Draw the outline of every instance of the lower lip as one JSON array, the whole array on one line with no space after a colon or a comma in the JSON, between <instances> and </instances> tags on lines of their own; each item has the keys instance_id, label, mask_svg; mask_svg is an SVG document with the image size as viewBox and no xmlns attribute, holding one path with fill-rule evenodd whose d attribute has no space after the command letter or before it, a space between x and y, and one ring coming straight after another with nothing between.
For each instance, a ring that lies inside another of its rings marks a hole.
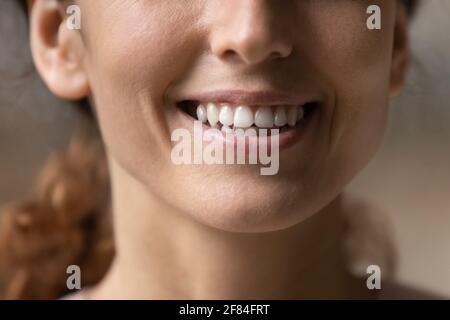
<instances>
[{"instance_id":1,"label":"lower lip","mask_svg":"<svg viewBox=\"0 0 450 320\"><path fill-rule=\"evenodd\" d=\"M307 139L307 135L311 132L313 125L318 117L319 111L317 106L316 108L310 115L305 118L295 127L290 128L287 130L279 133L279 150L282 151L289 149L302 141ZM237 140L236 136L232 134L227 136L227 134L221 131L213 130L210 126L203 124L202 127L203 135L206 131L210 130L215 139L225 145L235 148L237 147ZM248 153L248 144L267 145L270 151L271 140L269 134L267 138L251 137L246 137L246 153ZM178 111L182 115L183 121L189 127L193 129L195 119L176 107ZM270 132L270 128L266 131Z\"/></svg>"}]
</instances>

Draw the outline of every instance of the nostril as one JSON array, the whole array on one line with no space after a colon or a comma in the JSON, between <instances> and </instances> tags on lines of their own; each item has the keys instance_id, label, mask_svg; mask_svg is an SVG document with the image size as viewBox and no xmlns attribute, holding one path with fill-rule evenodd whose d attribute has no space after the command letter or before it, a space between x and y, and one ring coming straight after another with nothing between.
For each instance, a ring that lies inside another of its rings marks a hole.
<instances>
[{"instance_id":1,"label":"nostril","mask_svg":"<svg viewBox=\"0 0 450 320\"><path fill-rule=\"evenodd\" d=\"M239 53L232 49L227 49L229 50L225 50L221 55L221 59L228 62L237 62L244 61L245 63L249 63L249 61L245 60Z\"/></svg>"},{"instance_id":2,"label":"nostril","mask_svg":"<svg viewBox=\"0 0 450 320\"><path fill-rule=\"evenodd\" d=\"M229 35L224 39L216 39L211 44L212 53L222 60L229 62L242 62L249 65L254 65L262 63L266 61L270 61L278 59L284 59L290 57L294 49L292 43L280 37L276 37L265 32L259 32L262 34L254 34L257 32L249 32L249 34L241 35Z\"/></svg>"},{"instance_id":3,"label":"nostril","mask_svg":"<svg viewBox=\"0 0 450 320\"><path fill-rule=\"evenodd\" d=\"M237 54L234 50L230 49L226 50L225 51L223 54L223 55L226 59L228 57L237 55Z\"/></svg>"},{"instance_id":4,"label":"nostril","mask_svg":"<svg viewBox=\"0 0 450 320\"><path fill-rule=\"evenodd\" d=\"M266 61L270 61L279 59L283 59L289 57L291 53L291 50L279 51L275 51L268 53L266 53L256 50L243 52L239 53L238 51L231 49L227 49L221 54L221 58L226 61L230 62L235 61L241 61L247 64L252 65L258 64Z\"/></svg>"}]
</instances>

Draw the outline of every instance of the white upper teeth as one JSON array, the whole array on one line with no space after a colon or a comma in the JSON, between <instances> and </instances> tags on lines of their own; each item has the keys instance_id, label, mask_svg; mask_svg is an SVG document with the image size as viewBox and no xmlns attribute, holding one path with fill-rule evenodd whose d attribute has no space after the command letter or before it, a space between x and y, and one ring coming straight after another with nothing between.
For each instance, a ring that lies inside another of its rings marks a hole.
<instances>
[{"instance_id":1,"label":"white upper teeth","mask_svg":"<svg viewBox=\"0 0 450 320\"><path fill-rule=\"evenodd\" d=\"M287 110L287 117L288 125L292 127L296 125L298 118L298 108L294 106L290 106ZM301 107L302 111L304 110Z\"/></svg>"},{"instance_id":2,"label":"white upper teeth","mask_svg":"<svg viewBox=\"0 0 450 320\"><path fill-rule=\"evenodd\" d=\"M230 105L226 104L223 104L221 107L219 115L219 121L225 126L232 126L234 123L234 113Z\"/></svg>"},{"instance_id":3,"label":"white upper teeth","mask_svg":"<svg viewBox=\"0 0 450 320\"><path fill-rule=\"evenodd\" d=\"M270 107L260 107L262 108L258 108L257 112L255 114L255 124L257 127L266 128L272 128L274 124L274 119L272 111Z\"/></svg>"},{"instance_id":4,"label":"white upper teeth","mask_svg":"<svg viewBox=\"0 0 450 320\"><path fill-rule=\"evenodd\" d=\"M205 123L206 123L208 119L207 116L207 111L205 107L202 104L198 106L196 111L197 115L197 119L202 122Z\"/></svg>"},{"instance_id":5,"label":"white upper teeth","mask_svg":"<svg viewBox=\"0 0 450 320\"><path fill-rule=\"evenodd\" d=\"M251 109L247 106L238 106L234 114L234 127L237 128L247 128L251 127L254 123L254 115Z\"/></svg>"},{"instance_id":6,"label":"white upper teeth","mask_svg":"<svg viewBox=\"0 0 450 320\"><path fill-rule=\"evenodd\" d=\"M297 113L298 111L297 117L297 121L299 121L303 119L305 115L305 112L303 108L297 108Z\"/></svg>"},{"instance_id":7,"label":"white upper teeth","mask_svg":"<svg viewBox=\"0 0 450 320\"><path fill-rule=\"evenodd\" d=\"M273 109L268 106L262 106L257 109L255 114L249 106L241 105L234 107L229 104L224 103L220 104L212 103L207 103L205 108L205 104L200 104L197 108L196 112L198 120L204 123L209 122L210 126L214 128L221 124L226 130L232 127L237 128L249 128L255 125L260 128L283 127L287 125L293 127L304 118L304 108L300 106L278 106Z\"/></svg>"},{"instance_id":8,"label":"white upper teeth","mask_svg":"<svg viewBox=\"0 0 450 320\"><path fill-rule=\"evenodd\" d=\"M207 118L209 123L211 127L214 127L219 121L219 111L215 103L208 103L207 106Z\"/></svg>"},{"instance_id":9,"label":"white upper teeth","mask_svg":"<svg viewBox=\"0 0 450 320\"><path fill-rule=\"evenodd\" d=\"M275 126L280 127L282 127L286 125L288 121L285 107L280 106L278 107L277 107L275 112L274 121Z\"/></svg>"}]
</instances>

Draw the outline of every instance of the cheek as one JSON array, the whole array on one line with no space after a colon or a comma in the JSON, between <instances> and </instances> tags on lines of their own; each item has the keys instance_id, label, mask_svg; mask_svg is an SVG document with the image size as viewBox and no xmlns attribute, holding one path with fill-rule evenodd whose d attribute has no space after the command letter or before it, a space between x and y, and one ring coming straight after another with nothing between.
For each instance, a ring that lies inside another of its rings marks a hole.
<instances>
[{"instance_id":1,"label":"cheek","mask_svg":"<svg viewBox=\"0 0 450 320\"><path fill-rule=\"evenodd\" d=\"M189 16L173 15L178 9L168 5L156 8L150 8L137 5L139 7L127 9L127 14L121 13L104 19L105 23L97 24L95 33L89 35L89 54L86 62L97 111L99 121L107 148L112 156L131 171L143 173L146 169L154 172L156 166L160 167L170 159L170 136L165 118L170 110L164 103L164 94L168 86L192 63L192 59L196 56L199 45L198 36L194 37L189 27L181 27L182 21L186 22L193 18ZM112 20L113 24L106 23Z\"/></svg>"},{"instance_id":2,"label":"cheek","mask_svg":"<svg viewBox=\"0 0 450 320\"><path fill-rule=\"evenodd\" d=\"M329 78L333 84L335 93L334 100L334 111L331 117L331 131L330 152L341 149L349 155L352 159L360 164L365 162L372 157L379 145L384 132L388 110L391 59L392 53L391 36L387 33L385 38L367 36L363 42L353 46L353 50L343 55L337 55L338 64L335 76Z\"/></svg>"},{"instance_id":3,"label":"cheek","mask_svg":"<svg viewBox=\"0 0 450 320\"><path fill-rule=\"evenodd\" d=\"M329 106L324 114L324 132L329 132L326 155L328 162L330 176L338 175L340 179L348 180L365 165L374 155L382 139L385 129L388 110L391 61L393 46L394 21L393 10L384 10L382 31L369 31L366 26L367 16L364 11L342 13L326 20L322 17L312 19L318 23L313 26L315 42L314 56L310 56L316 73L321 75L322 80L330 93ZM341 16L347 16L344 22ZM321 21L327 21L324 25Z\"/></svg>"}]
</instances>

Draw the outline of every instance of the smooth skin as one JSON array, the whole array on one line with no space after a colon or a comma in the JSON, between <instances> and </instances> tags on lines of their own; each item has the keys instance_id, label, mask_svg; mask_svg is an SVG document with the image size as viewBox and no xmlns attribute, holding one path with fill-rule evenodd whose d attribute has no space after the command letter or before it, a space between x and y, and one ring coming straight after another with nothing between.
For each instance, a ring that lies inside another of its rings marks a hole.
<instances>
[{"instance_id":1,"label":"smooth skin","mask_svg":"<svg viewBox=\"0 0 450 320\"><path fill-rule=\"evenodd\" d=\"M341 248L346 222L343 214L342 195L344 188L374 155L382 139L387 119L389 98L403 87L408 62L407 23L406 9L399 2L390 0L364 1L343 0L335 1L215 0L172 1L160 0L76 0L82 11L82 30L70 30L66 27L64 11L55 0L28 0L31 11L31 45L36 68L54 95L67 99L90 98L94 106L107 151L112 183L112 201L117 254L111 270L100 284L85 293L91 298L186 299L227 299L366 298L372 295L365 286L365 280L350 275ZM218 165L176 166L170 160L171 147L170 132L185 125L175 103L187 95L212 90L272 91L304 94L320 103L319 117L311 132L311 137L280 154L280 173L274 176L261 176L255 166ZM382 31L369 31L366 26L367 6L378 3L382 10Z\"/></svg>"}]
</instances>

